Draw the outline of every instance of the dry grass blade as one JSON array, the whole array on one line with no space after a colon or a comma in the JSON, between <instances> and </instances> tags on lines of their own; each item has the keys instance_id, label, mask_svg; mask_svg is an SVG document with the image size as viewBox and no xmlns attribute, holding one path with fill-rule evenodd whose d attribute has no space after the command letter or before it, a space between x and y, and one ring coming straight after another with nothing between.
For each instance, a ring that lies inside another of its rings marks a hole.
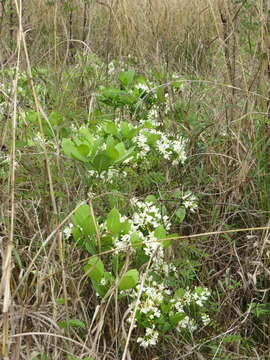
<instances>
[{"instance_id":1,"label":"dry grass blade","mask_svg":"<svg viewBox=\"0 0 270 360\"><path fill-rule=\"evenodd\" d=\"M22 3L15 1L19 19L19 25L17 37L17 59L14 82L13 83L13 95L12 138L12 142L10 156L10 175L9 179L10 195L10 216L9 235L7 245L6 244L5 257L3 263L3 269L0 289L3 293L4 298L3 305L3 318L2 351L3 360L9 360L9 325L11 298L11 293L10 286L12 267L12 255L14 235L15 213L15 179L16 157L16 139L17 117L17 86L20 67L22 34Z\"/></svg>"}]
</instances>

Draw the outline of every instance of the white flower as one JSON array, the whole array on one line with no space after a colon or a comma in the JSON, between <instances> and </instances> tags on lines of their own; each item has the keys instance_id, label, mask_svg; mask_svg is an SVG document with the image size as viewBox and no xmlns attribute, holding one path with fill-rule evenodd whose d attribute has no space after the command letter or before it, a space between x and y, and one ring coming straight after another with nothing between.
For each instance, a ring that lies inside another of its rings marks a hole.
<instances>
[{"instance_id":1,"label":"white flower","mask_svg":"<svg viewBox=\"0 0 270 360\"><path fill-rule=\"evenodd\" d=\"M115 69L116 71L115 66L113 61L109 63L108 66L108 74L112 75L115 71Z\"/></svg>"},{"instance_id":2,"label":"white flower","mask_svg":"<svg viewBox=\"0 0 270 360\"><path fill-rule=\"evenodd\" d=\"M184 204L185 208L189 208L193 213L198 206L197 201L197 200L196 196L190 192L185 193L182 198L183 200L183 206Z\"/></svg>"},{"instance_id":3,"label":"white flower","mask_svg":"<svg viewBox=\"0 0 270 360\"><path fill-rule=\"evenodd\" d=\"M197 324L196 326L195 321L187 316L185 316L185 318L178 323L177 330L180 331L181 331L181 328L187 329L191 332L195 331L197 328Z\"/></svg>"},{"instance_id":4,"label":"white flower","mask_svg":"<svg viewBox=\"0 0 270 360\"><path fill-rule=\"evenodd\" d=\"M71 236L73 225L71 222L63 231L63 232L65 235L67 239Z\"/></svg>"},{"instance_id":5,"label":"white flower","mask_svg":"<svg viewBox=\"0 0 270 360\"><path fill-rule=\"evenodd\" d=\"M157 344L159 334L158 331L156 331L154 327L152 328L146 328L146 332L144 338L140 337L137 339L137 343L139 343L142 347L146 348L150 346L153 346Z\"/></svg>"},{"instance_id":6,"label":"white flower","mask_svg":"<svg viewBox=\"0 0 270 360\"><path fill-rule=\"evenodd\" d=\"M100 280L100 284L104 286L106 285L107 281L105 278L103 278Z\"/></svg>"},{"instance_id":7,"label":"white flower","mask_svg":"<svg viewBox=\"0 0 270 360\"><path fill-rule=\"evenodd\" d=\"M205 314L204 313L201 317L202 321L205 326L207 326L210 322L211 321L209 315Z\"/></svg>"},{"instance_id":8,"label":"white flower","mask_svg":"<svg viewBox=\"0 0 270 360\"><path fill-rule=\"evenodd\" d=\"M146 92L150 90L149 89L147 85L143 83L139 83L135 85L135 88Z\"/></svg>"},{"instance_id":9,"label":"white flower","mask_svg":"<svg viewBox=\"0 0 270 360\"><path fill-rule=\"evenodd\" d=\"M137 158L141 158L145 157L146 154L150 151L150 147L147 143L147 139L145 135L141 132L134 138L133 137L133 142L138 146L140 150L137 155Z\"/></svg>"}]
</instances>

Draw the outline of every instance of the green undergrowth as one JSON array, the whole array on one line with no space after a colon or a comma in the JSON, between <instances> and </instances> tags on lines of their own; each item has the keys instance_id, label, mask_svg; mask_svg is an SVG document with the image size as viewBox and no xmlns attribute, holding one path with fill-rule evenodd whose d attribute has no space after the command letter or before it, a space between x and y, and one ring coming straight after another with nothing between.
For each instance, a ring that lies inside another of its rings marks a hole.
<instances>
[{"instance_id":1,"label":"green undergrowth","mask_svg":"<svg viewBox=\"0 0 270 360\"><path fill-rule=\"evenodd\" d=\"M136 58L104 64L96 55L77 55L75 65L54 72L45 67L33 69L33 80L40 105L37 111L27 73L20 71L17 89L18 99L16 151L16 201L18 205L13 253L14 257L13 288L17 306L27 306L31 314L23 332L51 332L49 321L42 325L40 313L51 319L54 333L65 337L54 340L61 348L59 359L100 359L99 355L109 350L113 359L120 359L125 350L132 360L145 358L178 359L183 355L191 359L241 359L256 354L255 348L260 344L262 355L267 345L269 306L267 291L268 282L265 272L270 259L267 249L259 246L259 232L237 233L222 233L223 230L261 226L269 215L268 139L265 135L265 118L259 114L255 120L255 134L240 134L236 144L232 136L236 128L217 124L217 109L213 107L218 90L214 82L166 71L161 68L142 72L136 66ZM10 137L8 122L13 93L12 84L14 68L1 70L0 112L3 119L0 166L3 205L7 200ZM50 341L46 340L39 350L31 342L28 354L32 360L53 359L56 353ZM52 243L45 240L55 228L55 215L59 224L63 222ZM0 217L3 230L8 228L8 214L2 210ZM44 160L45 150L48 156L52 179L48 179L48 169ZM56 200L58 214L53 214L52 195ZM263 254L263 261L258 265L255 252ZM248 148L246 156L240 159L242 150ZM249 256L252 250L255 257ZM76 340L74 344L67 339Z\"/></svg>"}]
</instances>

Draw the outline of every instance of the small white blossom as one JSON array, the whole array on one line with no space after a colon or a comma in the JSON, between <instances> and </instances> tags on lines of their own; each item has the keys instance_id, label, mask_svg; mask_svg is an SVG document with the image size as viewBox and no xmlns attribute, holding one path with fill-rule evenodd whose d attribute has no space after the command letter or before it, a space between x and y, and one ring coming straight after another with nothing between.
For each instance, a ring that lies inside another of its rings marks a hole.
<instances>
[{"instance_id":1,"label":"small white blossom","mask_svg":"<svg viewBox=\"0 0 270 360\"><path fill-rule=\"evenodd\" d=\"M137 339L137 343L139 343L142 347L146 348L150 346L153 346L157 344L159 334L158 331L156 331L154 327L152 328L146 328L146 332L144 338L140 337Z\"/></svg>"},{"instance_id":2,"label":"small white blossom","mask_svg":"<svg viewBox=\"0 0 270 360\"><path fill-rule=\"evenodd\" d=\"M207 326L210 322L211 321L209 315L205 314L204 313L201 317L202 321L205 326Z\"/></svg>"},{"instance_id":3,"label":"small white blossom","mask_svg":"<svg viewBox=\"0 0 270 360\"><path fill-rule=\"evenodd\" d=\"M150 90L149 89L147 85L143 83L139 83L135 85L135 88L146 92Z\"/></svg>"},{"instance_id":4,"label":"small white blossom","mask_svg":"<svg viewBox=\"0 0 270 360\"><path fill-rule=\"evenodd\" d=\"M107 281L105 278L103 278L100 280L100 284L104 286L106 285Z\"/></svg>"},{"instance_id":5,"label":"small white blossom","mask_svg":"<svg viewBox=\"0 0 270 360\"><path fill-rule=\"evenodd\" d=\"M67 239L71 236L73 225L71 222L63 231L63 232L65 235Z\"/></svg>"}]
</instances>

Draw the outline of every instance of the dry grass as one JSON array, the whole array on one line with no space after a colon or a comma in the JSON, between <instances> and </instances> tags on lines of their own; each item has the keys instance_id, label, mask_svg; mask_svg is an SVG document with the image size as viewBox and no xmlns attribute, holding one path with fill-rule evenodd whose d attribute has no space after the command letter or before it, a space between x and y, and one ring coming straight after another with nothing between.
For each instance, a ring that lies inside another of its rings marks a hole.
<instances>
[{"instance_id":1,"label":"dry grass","mask_svg":"<svg viewBox=\"0 0 270 360\"><path fill-rule=\"evenodd\" d=\"M199 67L204 59L204 53L209 47L215 36L215 24L212 17L213 5L201 0L186 1L180 0L140 0L136 1L126 0L112 0L92 2L74 1L66 2L67 5L56 2L54 6L42 0L35 1L29 0L24 4L23 19L24 28L27 32L27 39L32 61L36 64L54 60L62 63L63 55L67 49L81 49L84 45L77 40L82 41L95 52L104 56L115 57L127 56L128 54L153 61L157 64L164 62L171 66L176 61L191 69L195 65ZM15 31L9 31L10 27L16 28L17 21L15 15L10 16L10 12L15 10L10 4L6 3L2 23L1 32L5 51L1 54L3 62L13 59L12 55L14 48Z\"/></svg>"}]
</instances>

